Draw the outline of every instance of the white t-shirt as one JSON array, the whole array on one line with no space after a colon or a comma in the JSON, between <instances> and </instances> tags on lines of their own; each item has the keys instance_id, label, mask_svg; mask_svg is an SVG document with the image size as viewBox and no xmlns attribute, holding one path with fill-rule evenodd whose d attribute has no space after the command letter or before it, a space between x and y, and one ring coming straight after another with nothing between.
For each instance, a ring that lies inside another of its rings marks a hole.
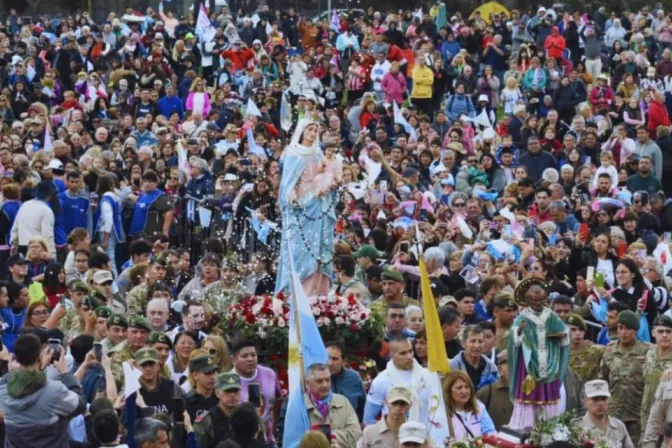
<instances>
[{"instance_id":1,"label":"white t-shirt","mask_svg":"<svg viewBox=\"0 0 672 448\"><path fill-rule=\"evenodd\" d=\"M614 267L611 259L607 259L603 260L598 258L596 269L596 273L598 272L603 274L605 281L605 286L609 287L604 289L614 288L615 284Z\"/></svg>"}]
</instances>

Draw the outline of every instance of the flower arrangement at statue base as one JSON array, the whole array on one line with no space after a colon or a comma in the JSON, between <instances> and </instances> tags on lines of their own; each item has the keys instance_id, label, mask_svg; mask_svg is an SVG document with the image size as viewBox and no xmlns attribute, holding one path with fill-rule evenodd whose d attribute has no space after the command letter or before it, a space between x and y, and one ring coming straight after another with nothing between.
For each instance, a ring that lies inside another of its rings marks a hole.
<instances>
[{"instance_id":1,"label":"flower arrangement at statue base","mask_svg":"<svg viewBox=\"0 0 672 448\"><path fill-rule=\"evenodd\" d=\"M576 446L581 445L584 439L583 432L581 425L581 419L571 412L568 412L559 416L546 419L543 418L539 419L531 431L528 443L536 447L544 447L549 445L555 441L563 441L568 442Z\"/></svg>"},{"instance_id":2,"label":"flower arrangement at statue base","mask_svg":"<svg viewBox=\"0 0 672 448\"><path fill-rule=\"evenodd\" d=\"M484 442L482 438L478 437L477 438L461 441L449 441L447 445L450 448L483 448L490 447L490 445Z\"/></svg>"}]
</instances>

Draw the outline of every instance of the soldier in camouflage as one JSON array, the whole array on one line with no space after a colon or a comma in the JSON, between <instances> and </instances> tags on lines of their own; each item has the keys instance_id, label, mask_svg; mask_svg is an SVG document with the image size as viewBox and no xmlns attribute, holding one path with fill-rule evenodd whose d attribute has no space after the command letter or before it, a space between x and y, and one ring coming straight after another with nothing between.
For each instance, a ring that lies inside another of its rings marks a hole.
<instances>
[{"instance_id":1,"label":"soldier in camouflage","mask_svg":"<svg viewBox=\"0 0 672 448\"><path fill-rule=\"evenodd\" d=\"M147 280L134 288L129 292L126 298L127 302L128 315L131 317L136 316L143 316L150 298L149 293L152 286L158 282L165 280L167 273L167 260L162 257L154 257L151 261L146 273Z\"/></svg>"},{"instance_id":2,"label":"soldier in camouflage","mask_svg":"<svg viewBox=\"0 0 672 448\"><path fill-rule=\"evenodd\" d=\"M661 380L663 373L672 366L672 318L665 315L658 315L653 323L653 335L656 341L656 345L651 346L646 355L643 370L645 383L644 394L642 402L641 423L641 428L646 429L649 416L654 400L656 391Z\"/></svg>"},{"instance_id":3,"label":"soldier in camouflage","mask_svg":"<svg viewBox=\"0 0 672 448\"><path fill-rule=\"evenodd\" d=\"M160 366L159 375L164 378L171 379L171 371L167 364L172 348L172 341L165 333L153 331L149 336L148 343L150 347L156 350Z\"/></svg>"},{"instance_id":4,"label":"soldier in camouflage","mask_svg":"<svg viewBox=\"0 0 672 448\"><path fill-rule=\"evenodd\" d=\"M600 369L600 362L602 358L602 351L599 347L592 345L588 345L585 340L586 324L583 318L577 314L569 314L566 319L566 323L570 330L570 351L569 366L581 379L583 383L591 381L598 378Z\"/></svg>"},{"instance_id":5,"label":"soldier in camouflage","mask_svg":"<svg viewBox=\"0 0 672 448\"><path fill-rule=\"evenodd\" d=\"M516 316L518 308L513 296L509 293L498 293L493 300L493 313L494 317L493 322L495 326L495 347L501 352L507 349L508 340L508 336Z\"/></svg>"},{"instance_id":6,"label":"soldier in camouflage","mask_svg":"<svg viewBox=\"0 0 672 448\"><path fill-rule=\"evenodd\" d=\"M247 292L244 287L240 282L240 276L236 262L229 259L225 259L222 264L221 273L221 279L205 288L201 302L207 305L210 311L226 315L228 306L240 300L246 296Z\"/></svg>"},{"instance_id":7,"label":"soldier in camouflage","mask_svg":"<svg viewBox=\"0 0 672 448\"><path fill-rule=\"evenodd\" d=\"M221 373L217 378L216 389L216 393L219 403L208 411L202 414L195 420L194 429L198 439L198 446L201 448L215 448L220 442L224 441L229 437L230 431L230 417L235 407L239 405L240 399L241 382L239 376L234 373Z\"/></svg>"},{"instance_id":8,"label":"soldier in camouflage","mask_svg":"<svg viewBox=\"0 0 672 448\"><path fill-rule=\"evenodd\" d=\"M611 343L605 348L600 367L600 377L608 382L612 397L610 405L610 415L620 420L625 424L633 442L637 446L641 431L641 407L645 384L643 369L646 354L649 349L649 345L640 341L636 337L639 326L639 317L633 311L627 310L618 314L618 328L619 340Z\"/></svg>"},{"instance_id":9,"label":"soldier in camouflage","mask_svg":"<svg viewBox=\"0 0 672 448\"><path fill-rule=\"evenodd\" d=\"M132 317L129 322L128 339L112 349L111 356L112 363L111 368L118 390L123 390L124 385L123 362L133 359L135 353L140 349L147 345L151 328L147 320L143 317Z\"/></svg>"},{"instance_id":10,"label":"soldier in camouflage","mask_svg":"<svg viewBox=\"0 0 672 448\"><path fill-rule=\"evenodd\" d=\"M100 341L103 347L103 351L111 357L111 351L117 346L126 340L128 328L128 322L125 316L113 314L107 319L107 324L106 337Z\"/></svg>"},{"instance_id":11,"label":"soldier in camouflage","mask_svg":"<svg viewBox=\"0 0 672 448\"><path fill-rule=\"evenodd\" d=\"M84 316L82 313L81 305L84 298L88 293L89 289L86 284L80 281L76 281L71 283L69 287L69 298L70 304L65 315L59 322L59 328L66 336L66 340L75 337L83 332L85 328Z\"/></svg>"}]
</instances>

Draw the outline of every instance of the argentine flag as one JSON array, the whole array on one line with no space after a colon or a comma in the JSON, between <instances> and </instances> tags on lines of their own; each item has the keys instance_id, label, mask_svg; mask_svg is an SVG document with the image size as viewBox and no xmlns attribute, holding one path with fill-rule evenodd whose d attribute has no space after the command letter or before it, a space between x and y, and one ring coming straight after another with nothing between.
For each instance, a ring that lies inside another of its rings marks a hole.
<instances>
[{"instance_id":1,"label":"argentine flag","mask_svg":"<svg viewBox=\"0 0 672 448\"><path fill-rule=\"evenodd\" d=\"M290 250L289 256L290 262L290 290L291 294L289 326L288 374L289 382L289 391L287 411L284 424L283 447L288 448L298 448L302 437L311 427L304 399L301 368L306 368L316 363L327 364L328 356L305 292L296 272L292 260L291 245ZM300 361L303 357L303 365Z\"/></svg>"}]
</instances>

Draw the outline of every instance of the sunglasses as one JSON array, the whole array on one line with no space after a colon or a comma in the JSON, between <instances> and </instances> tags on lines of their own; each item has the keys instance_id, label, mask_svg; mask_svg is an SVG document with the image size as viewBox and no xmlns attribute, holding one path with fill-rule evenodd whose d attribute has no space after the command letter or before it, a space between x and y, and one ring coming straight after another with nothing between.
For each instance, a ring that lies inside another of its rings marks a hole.
<instances>
[{"instance_id":1,"label":"sunglasses","mask_svg":"<svg viewBox=\"0 0 672 448\"><path fill-rule=\"evenodd\" d=\"M465 207L466 203L454 203L453 206L456 207Z\"/></svg>"}]
</instances>

